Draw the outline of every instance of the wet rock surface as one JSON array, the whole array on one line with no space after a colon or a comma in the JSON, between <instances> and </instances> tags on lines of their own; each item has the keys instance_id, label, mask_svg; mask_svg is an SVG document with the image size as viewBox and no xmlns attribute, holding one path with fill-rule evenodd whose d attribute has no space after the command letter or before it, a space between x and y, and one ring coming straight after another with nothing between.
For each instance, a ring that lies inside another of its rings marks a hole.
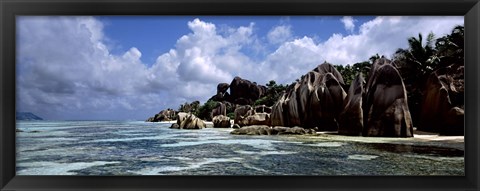
<instances>
[{"instance_id":1,"label":"wet rock surface","mask_svg":"<svg viewBox=\"0 0 480 191\"><path fill-rule=\"evenodd\" d=\"M311 129L306 129L299 127L271 127L264 125L254 125L250 126L247 126L236 129L231 132L231 134L240 135L314 135L316 134L315 130Z\"/></svg>"}]
</instances>

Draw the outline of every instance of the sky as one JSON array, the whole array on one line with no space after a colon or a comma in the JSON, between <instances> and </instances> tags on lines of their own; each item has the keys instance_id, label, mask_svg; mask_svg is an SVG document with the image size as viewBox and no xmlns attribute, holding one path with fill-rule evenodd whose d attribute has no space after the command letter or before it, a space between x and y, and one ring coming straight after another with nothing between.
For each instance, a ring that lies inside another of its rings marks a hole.
<instances>
[{"instance_id":1,"label":"sky","mask_svg":"<svg viewBox=\"0 0 480 191\"><path fill-rule=\"evenodd\" d=\"M408 48L407 39L420 33L425 36L432 31L437 37L449 34L455 25L463 25L465 19L461 16L396 17L370 16L200 16L102 16L97 17L85 16L18 16L17 20L16 81L17 94L16 99L17 111L31 112L47 120L144 120L164 109L170 108L177 109L180 104L197 100L203 103L216 93L217 83L230 83L235 75L263 85L272 79L281 84L289 84L325 61L337 65L349 65L367 60L373 55L378 54L391 58L398 48Z\"/></svg>"}]
</instances>

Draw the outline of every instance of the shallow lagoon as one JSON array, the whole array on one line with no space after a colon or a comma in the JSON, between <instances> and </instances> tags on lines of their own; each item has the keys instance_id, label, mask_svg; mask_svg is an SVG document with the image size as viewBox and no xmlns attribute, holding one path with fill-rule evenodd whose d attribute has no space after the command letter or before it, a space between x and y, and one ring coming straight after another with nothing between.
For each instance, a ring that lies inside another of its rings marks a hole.
<instances>
[{"instance_id":1,"label":"shallow lagoon","mask_svg":"<svg viewBox=\"0 0 480 191\"><path fill-rule=\"evenodd\" d=\"M210 128L199 130L187 130L169 129L170 124L162 123L103 121L19 121L16 127L24 132L17 132L17 175L459 175L464 176L464 151L463 138L444 138L428 135L418 135L414 138L387 138L349 137L323 133L316 136L260 136L230 135L231 129L218 129Z\"/></svg>"}]
</instances>

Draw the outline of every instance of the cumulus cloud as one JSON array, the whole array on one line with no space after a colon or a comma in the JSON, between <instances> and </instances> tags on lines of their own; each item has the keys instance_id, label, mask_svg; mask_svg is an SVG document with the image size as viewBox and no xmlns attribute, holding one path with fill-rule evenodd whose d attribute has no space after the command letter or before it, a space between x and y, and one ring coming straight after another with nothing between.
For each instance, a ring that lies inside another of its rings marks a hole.
<instances>
[{"instance_id":1,"label":"cumulus cloud","mask_svg":"<svg viewBox=\"0 0 480 191\"><path fill-rule=\"evenodd\" d=\"M354 25L355 19L354 21L353 17L349 16L346 16L342 17L341 21L344 25L344 28L348 31L353 32L355 27L355 23Z\"/></svg>"},{"instance_id":2,"label":"cumulus cloud","mask_svg":"<svg viewBox=\"0 0 480 191\"><path fill-rule=\"evenodd\" d=\"M186 24L191 32L178 39L176 45L168 52L158 56L156 61L150 68L140 60L142 54L140 50L134 47L121 54L112 54L104 43L103 24L93 17L21 17L18 22L19 39L17 84L18 90L18 108L36 112L47 118L75 118L80 115L73 115L74 111L81 113L92 111L104 116L115 118L128 118L141 119L153 114L165 107L177 108L179 104L188 101L198 100L205 101L215 93L217 84L221 82L230 82L235 75L252 76L246 75L252 67L244 66L253 64L248 57L241 52L242 47L250 43L254 24L233 29L224 34L219 33L214 24L195 19Z\"/></svg>"},{"instance_id":3,"label":"cumulus cloud","mask_svg":"<svg viewBox=\"0 0 480 191\"><path fill-rule=\"evenodd\" d=\"M342 34L332 34L326 41L315 41L314 37L306 36L295 38L291 35L294 28L284 25L274 27L266 35L268 42L262 41L254 32L255 22L246 26L230 27L226 30L219 30L215 24L198 19L185 23L191 32L180 37L170 50L158 56L154 64L141 63L142 51L134 47L120 54L113 54L106 45L102 22L93 17L19 17L17 24L17 108L34 112L48 119L143 119L168 107L176 109L182 103L197 100L204 102L216 92L216 84L223 82L229 83L236 75L264 85L271 79L283 84L290 83L324 61L345 65L367 60L371 56L377 53L381 55L391 56L397 48L407 48L407 37L433 32L438 36L448 34L455 25L463 24L463 17L379 17L358 26L358 33L346 35ZM266 52L259 58L252 59L252 52L269 50L261 48L273 44L277 47L272 51ZM353 18L344 17L342 21L347 30L353 31L355 27Z\"/></svg>"},{"instance_id":4,"label":"cumulus cloud","mask_svg":"<svg viewBox=\"0 0 480 191\"><path fill-rule=\"evenodd\" d=\"M291 26L284 25L280 25L273 28L268 32L267 37L268 41L273 44L276 44L284 42L291 38Z\"/></svg>"}]
</instances>

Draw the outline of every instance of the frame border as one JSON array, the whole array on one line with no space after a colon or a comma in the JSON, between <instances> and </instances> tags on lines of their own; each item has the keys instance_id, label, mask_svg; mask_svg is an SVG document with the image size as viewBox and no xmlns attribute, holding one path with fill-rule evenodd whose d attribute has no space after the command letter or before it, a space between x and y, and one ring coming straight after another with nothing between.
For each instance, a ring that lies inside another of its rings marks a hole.
<instances>
[{"instance_id":1,"label":"frame border","mask_svg":"<svg viewBox=\"0 0 480 191\"><path fill-rule=\"evenodd\" d=\"M189 0L105 0L101 1L85 0L0 0L0 116L0 190L163 190L324 190L479 190L479 130L478 110L480 106L478 102L480 85L478 77L480 73L479 66L480 6L477 0L357 0L237 0L205 0L201 1ZM15 176L15 49L15 19L16 15L461 15L465 16L466 40L465 45L466 85L468 93L465 97L466 106L465 129L465 177L443 176L428 177L412 176L257 176L101 176Z\"/></svg>"}]
</instances>

